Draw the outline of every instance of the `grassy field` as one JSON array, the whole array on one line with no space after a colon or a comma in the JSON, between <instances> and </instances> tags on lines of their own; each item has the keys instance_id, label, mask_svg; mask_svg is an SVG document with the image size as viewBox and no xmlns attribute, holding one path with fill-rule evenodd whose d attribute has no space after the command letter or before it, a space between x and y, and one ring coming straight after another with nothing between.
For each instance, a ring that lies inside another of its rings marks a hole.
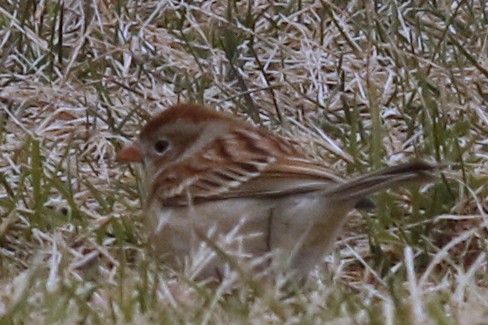
<instances>
[{"instance_id":1,"label":"grassy field","mask_svg":"<svg viewBox=\"0 0 488 325\"><path fill-rule=\"evenodd\" d=\"M0 4L0 324L294 324L488 324L488 4L484 1L295 1L271 4L267 1L54 1L4 0ZM192 281L179 271L166 269L147 256L140 234L142 185L139 169L113 162L120 146L134 137L149 117L177 102L195 102L236 115L304 144L303 148L316 160L344 175L353 175L417 158L447 165L436 184L375 195L376 210L366 213L354 212L335 248L304 285L288 287L280 277L266 283L236 276L215 287Z\"/></svg>"}]
</instances>

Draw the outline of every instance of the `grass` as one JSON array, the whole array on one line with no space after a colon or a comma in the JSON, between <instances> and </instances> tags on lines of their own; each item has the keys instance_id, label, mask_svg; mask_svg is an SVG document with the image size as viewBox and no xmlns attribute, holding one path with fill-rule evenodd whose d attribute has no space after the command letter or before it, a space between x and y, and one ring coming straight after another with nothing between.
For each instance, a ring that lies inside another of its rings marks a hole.
<instances>
[{"instance_id":1,"label":"grass","mask_svg":"<svg viewBox=\"0 0 488 325\"><path fill-rule=\"evenodd\" d=\"M106 2L6 0L0 6L0 324L42 323L47 324L253 323L408 324L419 322L438 324L483 324L488 314L487 244L488 178L488 11L484 1L408 1L352 2L300 1L281 3L231 1L203 2L116 1ZM196 102L234 114L302 143L311 157L344 174L353 175L418 157L447 164L444 175L436 184L409 191L379 194L374 198L379 208L362 216L354 212L335 250L303 286L284 287L280 278L265 284L241 276L215 287L191 281L176 270L168 270L148 258L140 238L140 197L143 193L138 170L116 164L113 157L121 144L132 138L150 116L177 102Z\"/></svg>"}]
</instances>

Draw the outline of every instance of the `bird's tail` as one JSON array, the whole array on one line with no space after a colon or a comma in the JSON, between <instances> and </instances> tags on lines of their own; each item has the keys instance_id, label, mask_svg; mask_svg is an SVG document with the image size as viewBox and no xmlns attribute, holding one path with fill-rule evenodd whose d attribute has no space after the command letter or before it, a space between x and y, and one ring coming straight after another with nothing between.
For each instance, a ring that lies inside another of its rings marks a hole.
<instances>
[{"instance_id":1,"label":"bird's tail","mask_svg":"<svg viewBox=\"0 0 488 325\"><path fill-rule=\"evenodd\" d=\"M360 204L363 199L378 191L386 189L415 184L419 184L430 181L435 177L436 172L440 166L421 161L411 162L392 167L381 169L362 176L358 178L336 186L327 191L327 197L341 201L356 202Z\"/></svg>"}]
</instances>

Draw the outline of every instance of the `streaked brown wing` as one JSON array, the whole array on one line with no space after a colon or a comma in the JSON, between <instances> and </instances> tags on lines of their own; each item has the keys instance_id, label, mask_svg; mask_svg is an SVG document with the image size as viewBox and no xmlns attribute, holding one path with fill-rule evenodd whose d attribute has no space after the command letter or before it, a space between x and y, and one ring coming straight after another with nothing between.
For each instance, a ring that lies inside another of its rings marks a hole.
<instances>
[{"instance_id":1,"label":"streaked brown wing","mask_svg":"<svg viewBox=\"0 0 488 325\"><path fill-rule=\"evenodd\" d=\"M342 179L331 173L326 169L307 161L300 152L290 143L265 131L248 128L240 128L229 133L213 142L198 154L169 168L157 177L154 185L153 191L165 206L183 206L208 201L244 197L256 198L275 197L325 189L328 185L341 183Z\"/></svg>"},{"instance_id":2,"label":"streaked brown wing","mask_svg":"<svg viewBox=\"0 0 488 325\"><path fill-rule=\"evenodd\" d=\"M235 188L230 189L224 193L215 197L215 199L242 197L267 198L301 194L321 190L325 190L335 184L342 183L343 180L326 169L322 167L306 161L295 159L288 159L279 159L274 163L267 166L258 177L253 178Z\"/></svg>"}]
</instances>

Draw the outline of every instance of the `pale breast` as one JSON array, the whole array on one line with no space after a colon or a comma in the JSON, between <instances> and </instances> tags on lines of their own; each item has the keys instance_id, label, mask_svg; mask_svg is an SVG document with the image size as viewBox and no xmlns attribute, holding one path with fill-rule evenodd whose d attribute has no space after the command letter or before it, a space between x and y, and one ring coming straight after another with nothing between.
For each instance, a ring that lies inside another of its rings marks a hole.
<instances>
[{"instance_id":1,"label":"pale breast","mask_svg":"<svg viewBox=\"0 0 488 325\"><path fill-rule=\"evenodd\" d=\"M190 207L177 207L165 208L155 204L148 208L145 218L151 244L159 256L171 256L170 260L184 266L192 272L208 273L224 264L223 259L217 257L216 246L238 262L252 258L259 258L267 255L280 256L279 264L290 263L293 268L305 274L330 249L343 223L342 219L347 209L330 209L325 199L315 193L278 199L229 199L198 204Z\"/></svg>"}]
</instances>

